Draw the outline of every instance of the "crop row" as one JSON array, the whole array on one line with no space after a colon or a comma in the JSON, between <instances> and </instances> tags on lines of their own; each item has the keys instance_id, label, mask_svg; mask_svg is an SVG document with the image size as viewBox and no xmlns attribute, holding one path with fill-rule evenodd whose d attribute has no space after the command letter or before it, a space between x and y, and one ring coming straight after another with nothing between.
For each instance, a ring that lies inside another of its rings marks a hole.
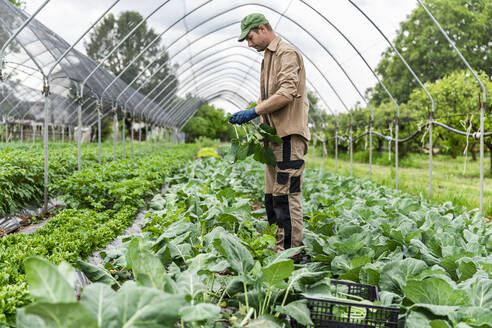
<instances>
[{"instance_id":1,"label":"crop row","mask_svg":"<svg viewBox=\"0 0 492 328\"><path fill-rule=\"evenodd\" d=\"M17 327L27 327L44 323L50 326L54 319L63 326L105 327L124 326L174 327L178 321L183 326L226 327L279 327L286 322L285 313L304 324L310 324L309 310L300 296L337 297L329 278L339 278L377 285L381 291L381 305L395 305L401 308L400 318L409 327L490 327L492 320L492 253L491 227L477 211L466 212L455 208L449 203L432 207L421 199L362 180L335 176L324 171L306 170L304 182L304 213L307 217L304 232L304 249L312 262L295 265L291 257L298 250L292 249L274 255L274 231L263 218L264 210L252 211L252 204L260 201L262 190L262 169L256 164L246 161L232 166L226 161L203 160L195 162L166 181L171 185L165 198L155 197L150 205L155 211L145 229L146 233L104 253L106 264L101 268L78 261L78 265L94 283L83 290L79 303L73 295L72 269L64 263L57 267L42 258L30 257L25 262L30 291L35 302L19 311ZM49 281L42 281L33 273L41 270L48 273ZM46 293L55 286L59 288L53 293Z\"/></svg>"},{"instance_id":2,"label":"crop row","mask_svg":"<svg viewBox=\"0 0 492 328\"><path fill-rule=\"evenodd\" d=\"M104 246L122 232L134 219L138 209L144 205L144 200L157 191L164 181L165 177L169 176L187 160L196 155L197 147L193 145L181 145L154 153L149 156L107 163L77 172L62 181L58 181L56 189L67 201L68 208L59 212L45 225L32 235L18 234L8 235L0 239L0 312L11 320L16 308L31 301L27 292L23 262L25 258L31 255L42 255L57 263L64 261L74 263L78 259L86 257L94 251ZM86 189L87 184L91 190Z\"/></svg>"},{"instance_id":3,"label":"crop row","mask_svg":"<svg viewBox=\"0 0 492 328\"><path fill-rule=\"evenodd\" d=\"M44 173L44 154L42 149L39 144L12 144L14 145L2 146L0 150L0 201L0 217L7 214L12 213L28 205L34 205L39 204L43 197L44 183L43 177ZM49 152L49 179L52 184L50 188L50 194L53 194L53 187L56 187L58 182L63 180L77 170L77 147L73 144L51 144ZM83 169L98 166L98 150L97 145L91 144L83 146L82 159ZM101 162L105 163L113 160L112 153L112 144L106 143L102 146ZM122 150L119 146L117 155L121 156Z\"/></svg>"}]
</instances>

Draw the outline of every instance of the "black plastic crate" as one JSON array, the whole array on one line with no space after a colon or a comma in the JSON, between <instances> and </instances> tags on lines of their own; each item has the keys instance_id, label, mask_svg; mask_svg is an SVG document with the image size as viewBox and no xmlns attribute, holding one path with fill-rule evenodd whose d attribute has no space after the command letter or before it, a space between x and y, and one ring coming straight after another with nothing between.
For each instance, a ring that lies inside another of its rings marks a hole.
<instances>
[{"instance_id":1,"label":"black plastic crate","mask_svg":"<svg viewBox=\"0 0 492 328\"><path fill-rule=\"evenodd\" d=\"M311 313L311 318L316 328L398 328L398 320L399 308L360 304L330 300L316 299L304 297L308 302L308 307ZM332 285L344 286L348 289L347 294L358 296L370 301L374 301L379 299L378 291L376 286L361 284L349 281L331 280ZM365 309L366 313L365 318L355 317L350 317L352 308ZM291 326L294 328L302 328L306 327L291 319ZM348 313L348 316L341 316L339 312Z\"/></svg>"}]
</instances>

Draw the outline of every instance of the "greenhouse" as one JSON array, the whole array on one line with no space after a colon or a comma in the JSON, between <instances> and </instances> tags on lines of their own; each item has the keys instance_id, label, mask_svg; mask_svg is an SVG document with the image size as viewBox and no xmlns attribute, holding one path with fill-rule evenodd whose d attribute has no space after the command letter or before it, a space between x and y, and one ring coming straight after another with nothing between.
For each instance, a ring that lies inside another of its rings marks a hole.
<instances>
[{"instance_id":1,"label":"greenhouse","mask_svg":"<svg viewBox=\"0 0 492 328\"><path fill-rule=\"evenodd\" d=\"M492 90L492 2L485 0L340 0L238 1L210 0L106 1L0 0L0 327L417 327L492 327L492 129L490 97Z\"/></svg>"}]
</instances>

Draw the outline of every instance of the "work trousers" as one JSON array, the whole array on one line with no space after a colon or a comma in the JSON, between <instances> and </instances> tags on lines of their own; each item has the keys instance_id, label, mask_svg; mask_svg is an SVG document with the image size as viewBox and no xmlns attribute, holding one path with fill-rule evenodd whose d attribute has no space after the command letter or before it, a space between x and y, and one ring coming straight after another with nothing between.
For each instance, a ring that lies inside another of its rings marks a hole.
<instances>
[{"instance_id":1,"label":"work trousers","mask_svg":"<svg viewBox=\"0 0 492 328\"><path fill-rule=\"evenodd\" d=\"M269 224L277 224L277 233L275 251L278 252L293 247L302 246L303 215L302 210L302 189L303 173L305 165L304 157L308 149L308 143L306 139L299 135L290 135L282 138L283 144L269 144L273 149L277 163L275 166L267 165L265 171L265 207Z\"/></svg>"}]
</instances>

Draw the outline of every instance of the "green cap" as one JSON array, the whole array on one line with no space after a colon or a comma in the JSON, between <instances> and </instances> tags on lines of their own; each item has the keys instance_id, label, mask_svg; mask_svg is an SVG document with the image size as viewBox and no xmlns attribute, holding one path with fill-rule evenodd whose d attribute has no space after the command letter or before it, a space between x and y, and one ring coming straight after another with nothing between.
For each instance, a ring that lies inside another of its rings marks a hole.
<instances>
[{"instance_id":1,"label":"green cap","mask_svg":"<svg viewBox=\"0 0 492 328\"><path fill-rule=\"evenodd\" d=\"M261 25L264 25L269 23L268 21L263 14L258 13L254 13L245 17L241 22L241 33L239 38L238 41L241 42L246 38L251 29L255 28Z\"/></svg>"}]
</instances>

